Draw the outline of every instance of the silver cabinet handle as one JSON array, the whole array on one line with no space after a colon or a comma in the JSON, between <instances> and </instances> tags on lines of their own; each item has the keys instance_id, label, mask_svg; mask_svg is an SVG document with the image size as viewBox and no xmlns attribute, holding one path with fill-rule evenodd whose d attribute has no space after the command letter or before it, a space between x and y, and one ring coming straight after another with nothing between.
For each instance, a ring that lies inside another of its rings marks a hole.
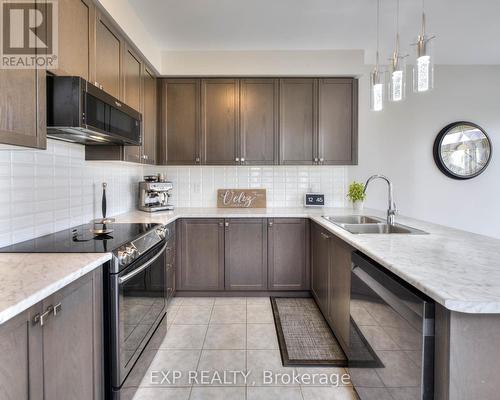
<instances>
[{"instance_id":1,"label":"silver cabinet handle","mask_svg":"<svg viewBox=\"0 0 500 400\"><path fill-rule=\"evenodd\" d=\"M51 305L49 305L44 313L40 314L36 314L33 319L33 325L40 324L40 326L44 326L46 322L46 320L50 315L53 311L54 307Z\"/></svg>"},{"instance_id":2,"label":"silver cabinet handle","mask_svg":"<svg viewBox=\"0 0 500 400\"><path fill-rule=\"evenodd\" d=\"M156 255L151 259L139 267L128 274L119 278L118 281L119 284L122 284L133 278L135 276L140 273L146 269L160 257L166 248L167 246L167 242Z\"/></svg>"},{"instance_id":3,"label":"silver cabinet handle","mask_svg":"<svg viewBox=\"0 0 500 400\"><path fill-rule=\"evenodd\" d=\"M62 311L62 305L63 304L59 303L55 305L53 309L53 315L56 316Z\"/></svg>"},{"instance_id":4,"label":"silver cabinet handle","mask_svg":"<svg viewBox=\"0 0 500 400\"><path fill-rule=\"evenodd\" d=\"M239 157L236 157L235 160L237 162L241 161L240 160Z\"/></svg>"},{"instance_id":5,"label":"silver cabinet handle","mask_svg":"<svg viewBox=\"0 0 500 400\"><path fill-rule=\"evenodd\" d=\"M229 227L229 222L225 222L225 226L228 227Z\"/></svg>"},{"instance_id":6,"label":"silver cabinet handle","mask_svg":"<svg viewBox=\"0 0 500 400\"><path fill-rule=\"evenodd\" d=\"M222 227L223 226L223 222L219 222L219 226Z\"/></svg>"},{"instance_id":7,"label":"silver cabinet handle","mask_svg":"<svg viewBox=\"0 0 500 400\"><path fill-rule=\"evenodd\" d=\"M322 164L324 162L324 158L320 158L319 160Z\"/></svg>"},{"instance_id":8,"label":"silver cabinet handle","mask_svg":"<svg viewBox=\"0 0 500 400\"><path fill-rule=\"evenodd\" d=\"M314 162L318 163L316 162L318 162L318 158L316 157L314 158Z\"/></svg>"},{"instance_id":9,"label":"silver cabinet handle","mask_svg":"<svg viewBox=\"0 0 500 400\"><path fill-rule=\"evenodd\" d=\"M200 161L200 157L196 157L195 160L196 163L199 163Z\"/></svg>"},{"instance_id":10,"label":"silver cabinet handle","mask_svg":"<svg viewBox=\"0 0 500 400\"><path fill-rule=\"evenodd\" d=\"M322 232L320 232L321 236L325 239L329 239L330 237L330 236Z\"/></svg>"},{"instance_id":11,"label":"silver cabinet handle","mask_svg":"<svg viewBox=\"0 0 500 400\"><path fill-rule=\"evenodd\" d=\"M241 160L241 162L245 162L245 158L242 157Z\"/></svg>"},{"instance_id":12,"label":"silver cabinet handle","mask_svg":"<svg viewBox=\"0 0 500 400\"><path fill-rule=\"evenodd\" d=\"M274 226L273 225L273 222L269 222L268 225L270 227Z\"/></svg>"}]
</instances>

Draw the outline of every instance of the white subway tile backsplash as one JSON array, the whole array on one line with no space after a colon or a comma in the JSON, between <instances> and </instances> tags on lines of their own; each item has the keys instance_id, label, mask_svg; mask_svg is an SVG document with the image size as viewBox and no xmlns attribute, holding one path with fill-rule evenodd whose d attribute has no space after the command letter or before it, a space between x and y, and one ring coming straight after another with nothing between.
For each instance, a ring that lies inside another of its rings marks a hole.
<instances>
[{"instance_id":1,"label":"white subway tile backsplash","mask_svg":"<svg viewBox=\"0 0 500 400\"><path fill-rule=\"evenodd\" d=\"M143 166L125 163L101 162L85 162L85 146L48 140L47 150L0 150L0 247L82 224L101 216L101 208L102 182L108 182L108 215L115 215L136 208L137 186L143 175Z\"/></svg>"},{"instance_id":2,"label":"white subway tile backsplash","mask_svg":"<svg viewBox=\"0 0 500 400\"><path fill-rule=\"evenodd\" d=\"M198 166L192 167L148 166L145 172L149 174L161 173L175 185L171 199L172 204L177 207L215 207L217 188L267 188L267 207L302 207L304 194L311 191L324 193L326 198L326 206L344 207L345 203L345 198L347 179L347 167L337 166L243 166Z\"/></svg>"}]
</instances>

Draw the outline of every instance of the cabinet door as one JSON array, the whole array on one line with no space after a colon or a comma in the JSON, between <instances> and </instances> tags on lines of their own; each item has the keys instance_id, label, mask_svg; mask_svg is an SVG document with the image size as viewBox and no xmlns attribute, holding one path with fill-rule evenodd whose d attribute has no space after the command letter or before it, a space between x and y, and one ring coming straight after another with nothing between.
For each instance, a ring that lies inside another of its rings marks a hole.
<instances>
[{"instance_id":1,"label":"cabinet door","mask_svg":"<svg viewBox=\"0 0 500 400\"><path fill-rule=\"evenodd\" d=\"M79 76L90 82L91 80L90 68L93 49L93 38L95 15L95 8L90 0L58 0L58 28L59 32L58 37L59 41L58 46L59 57L58 62L58 67L55 73L59 75L66 75Z\"/></svg>"},{"instance_id":2,"label":"cabinet door","mask_svg":"<svg viewBox=\"0 0 500 400\"><path fill-rule=\"evenodd\" d=\"M317 83L315 79L282 79L280 83L280 160L282 164L313 164L316 157L315 151L317 138L316 131L316 99Z\"/></svg>"},{"instance_id":3,"label":"cabinet door","mask_svg":"<svg viewBox=\"0 0 500 400\"><path fill-rule=\"evenodd\" d=\"M180 223L180 263L177 273L178 290L197 290L204 291L224 289L224 219L196 219L183 219Z\"/></svg>"},{"instance_id":4,"label":"cabinet door","mask_svg":"<svg viewBox=\"0 0 500 400\"><path fill-rule=\"evenodd\" d=\"M318 144L319 148L318 152L321 164L340 164L344 165L357 163L357 81L353 79L319 79L319 140Z\"/></svg>"},{"instance_id":5,"label":"cabinet door","mask_svg":"<svg viewBox=\"0 0 500 400\"><path fill-rule=\"evenodd\" d=\"M94 320L93 285L92 274L89 274L43 301L43 310L60 305L60 309L56 314L51 313L43 327L44 370L44 390L46 399L57 400L69 399L78 400L87 400L95 398L94 387Z\"/></svg>"},{"instance_id":6,"label":"cabinet door","mask_svg":"<svg viewBox=\"0 0 500 400\"><path fill-rule=\"evenodd\" d=\"M41 304L39 304L18 315L0 326L0 398L3 400L43 400L43 382L42 367L43 351L41 325L32 323L34 316L41 313Z\"/></svg>"},{"instance_id":7,"label":"cabinet door","mask_svg":"<svg viewBox=\"0 0 500 400\"><path fill-rule=\"evenodd\" d=\"M311 232L312 236L312 243L311 250L312 254L311 275L311 288L314 296L320 308L324 315L328 315L329 266L330 260L329 252L330 244L330 235L323 228L316 224L313 224Z\"/></svg>"},{"instance_id":8,"label":"cabinet door","mask_svg":"<svg viewBox=\"0 0 500 400\"><path fill-rule=\"evenodd\" d=\"M123 50L123 42L117 31L113 28L111 24L102 14L98 13L96 21L96 38L95 81L97 85L102 86L102 89L113 96L120 99L122 94L121 89L122 66L121 61Z\"/></svg>"},{"instance_id":9,"label":"cabinet door","mask_svg":"<svg viewBox=\"0 0 500 400\"><path fill-rule=\"evenodd\" d=\"M268 286L269 290L309 290L310 285L309 281L310 277L309 270L309 223L307 219L285 218L268 219L268 266L269 270L268 279Z\"/></svg>"},{"instance_id":10,"label":"cabinet door","mask_svg":"<svg viewBox=\"0 0 500 400\"><path fill-rule=\"evenodd\" d=\"M125 103L140 112L142 108L142 62L132 49L127 48L124 55L123 64L124 77L123 81L124 85L124 93L123 98ZM139 163L141 162L142 146L124 146L124 160L127 161Z\"/></svg>"},{"instance_id":11,"label":"cabinet door","mask_svg":"<svg viewBox=\"0 0 500 400\"><path fill-rule=\"evenodd\" d=\"M241 164L273 164L277 161L278 135L278 105L279 81L275 79L242 79L241 84L240 107L240 154Z\"/></svg>"},{"instance_id":12,"label":"cabinet door","mask_svg":"<svg viewBox=\"0 0 500 400\"><path fill-rule=\"evenodd\" d=\"M200 113L200 80L196 79L169 79L163 81L163 92L162 123L163 131L160 137L161 141L162 162L171 165L184 165L199 164L201 160Z\"/></svg>"},{"instance_id":13,"label":"cabinet door","mask_svg":"<svg viewBox=\"0 0 500 400\"><path fill-rule=\"evenodd\" d=\"M143 121L143 162L149 164L155 164L156 160L156 151L157 115L156 103L157 97L157 88L156 79L152 73L146 68L144 70L144 98Z\"/></svg>"},{"instance_id":14,"label":"cabinet door","mask_svg":"<svg viewBox=\"0 0 500 400\"><path fill-rule=\"evenodd\" d=\"M330 251L330 287L329 302L328 321L334 333L344 349L348 349L350 326L350 293L351 271L351 256L353 248L339 238L333 236L330 240L331 244Z\"/></svg>"},{"instance_id":15,"label":"cabinet door","mask_svg":"<svg viewBox=\"0 0 500 400\"><path fill-rule=\"evenodd\" d=\"M237 79L208 79L202 81L202 133L203 161L206 164L215 164L224 165L239 164L238 139L238 99L239 85Z\"/></svg>"},{"instance_id":16,"label":"cabinet door","mask_svg":"<svg viewBox=\"0 0 500 400\"><path fill-rule=\"evenodd\" d=\"M46 70L0 69L0 143L26 147L46 149Z\"/></svg>"},{"instance_id":17,"label":"cabinet door","mask_svg":"<svg viewBox=\"0 0 500 400\"><path fill-rule=\"evenodd\" d=\"M257 218L253 219L225 219L225 286L226 290L267 290L267 232L265 219Z\"/></svg>"}]
</instances>

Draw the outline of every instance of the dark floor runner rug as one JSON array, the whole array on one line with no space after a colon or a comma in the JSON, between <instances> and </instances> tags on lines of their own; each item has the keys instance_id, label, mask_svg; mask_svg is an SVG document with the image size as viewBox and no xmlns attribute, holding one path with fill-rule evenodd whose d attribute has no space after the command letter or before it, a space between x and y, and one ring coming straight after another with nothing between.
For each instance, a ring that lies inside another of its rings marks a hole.
<instances>
[{"instance_id":1,"label":"dark floor runner rug","mask_svg":"<svg viewBox=\"0 0 500 400\"><path fill-rule=\"evenodd\" d=\"M282 360L284 366L322 366L347 367L347 359L338 342L315 302L312 298L287 298L271 297L272 306Z\"/></svg>"}]
</instances>

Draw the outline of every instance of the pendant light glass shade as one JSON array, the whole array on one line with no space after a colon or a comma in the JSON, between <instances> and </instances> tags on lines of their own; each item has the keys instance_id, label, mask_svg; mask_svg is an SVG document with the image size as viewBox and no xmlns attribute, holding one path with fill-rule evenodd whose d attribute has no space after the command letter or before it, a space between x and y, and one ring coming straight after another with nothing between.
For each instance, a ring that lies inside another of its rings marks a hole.
<instances>
[{"instance_id":1,"label":"pendant light glass shade","mask_svg":"<svg viewBox=\"0 0 500 400\"><path fill-rule=\"evenodd\" d=\"M406 82L407 78L406 71L406 64L405 57L400 57L397 50L393 55L391 62L389 73L388 82L388 94L390 102L396 102L403 101L406 97Z\"/></svg>"},{"instance_id":2,"label":"pendant light glass shade","mask_svg":"<svg viewBox=\"0 0 500 400\"><path fill-rule=\"evenodd\" d=\"M416 93L426 92L434 88L434 58L432 52L432 38L427 38L424 36L419 36L417 40L417 58L413 67L413 91Z\"/></svg>"},{"instance_id":3,"label":"pendant light glass shade","mask_svg":"<svg viewBox=\"0 0 500 400\"><path fill-rule=\"evenodd\" d=\"M415 44L417 50L415 63L413 69L413 89L415 93L425 92L433 89L434 85L434 70L433 43L434 36L427 36L425 32L425 12L422 15L422 33L419 35Z\"/></svg>"},{"instance_id":4,"label":"pendant light glass shade","mask_svg":"<svg viewBox=\"0 0 500 400\"><path fill-rule=\"evenodd\" d=\"M379 16L380 12L380 0L377 0L377 45L376 60L376 64L370 75L370 109L373 111L382 111L384 107L385 89L384 74L381 72L379 62L379 40L380 20Z\"/></svg>"},{"instance_id":5,"label":"pendant light glass shade","mask_svg":"<svg viewBox=\"0 0 500 400\"><path fill-rule=\"evenodd\" d=\"M370 75L370 107L372 111L382 111L384 107L385 91L385 85L384 74L379 71L377 66Z\"/></svg>"}]
</instances>

